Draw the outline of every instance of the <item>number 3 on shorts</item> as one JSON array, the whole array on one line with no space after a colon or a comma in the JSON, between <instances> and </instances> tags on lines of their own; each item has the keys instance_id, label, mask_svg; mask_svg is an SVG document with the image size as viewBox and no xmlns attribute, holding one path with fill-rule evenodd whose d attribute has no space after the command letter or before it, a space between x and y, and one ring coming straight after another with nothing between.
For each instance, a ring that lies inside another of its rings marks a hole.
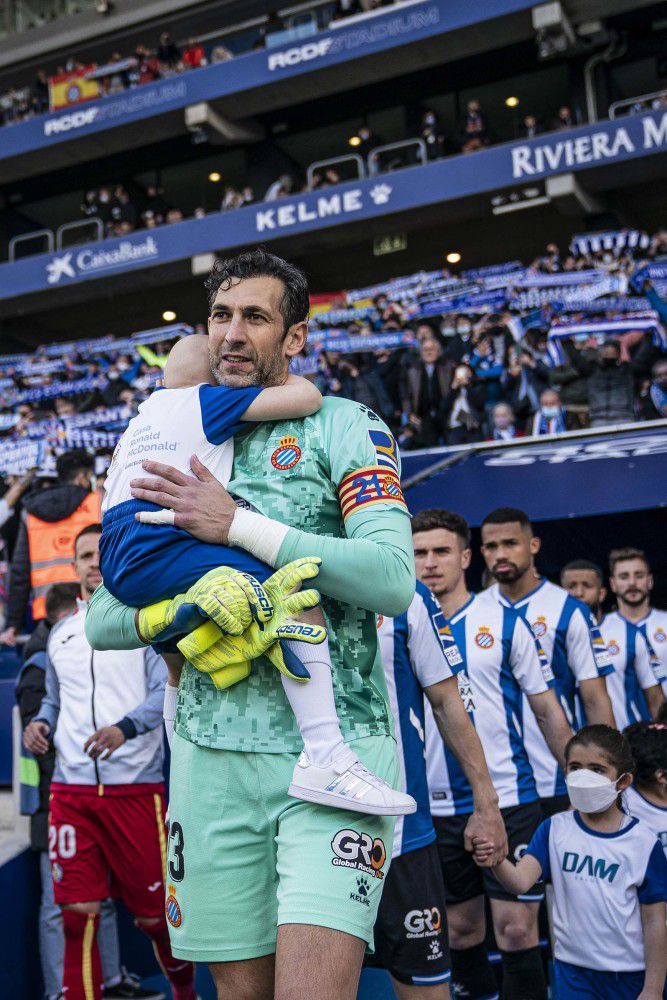
<instances>
[{"instance_id":1,"label":"number 3 on shorts","mask_svg":"<svg viewBox=\"0 0 667 1000\"><path fill-rule=\"evenodd\" d=\"M59 827L52 825L49 828L49 859L54 862L57 858L64 859L72 858L76 852L76 829L70 824L65 824Z\"/></svg>"},{"instance_id":2,"label":"number 3 on shorts","mask_svg":"<svg viewBox=\"0 0 667 1000\"><path fill-rule=\"evenodd\" d=\"M181 824L175 822L171 822L169 828L169 859L168 868L170 879L175 882L181 882L185 875L184 842L184 836Z\"/></svg>"}]
</instances>

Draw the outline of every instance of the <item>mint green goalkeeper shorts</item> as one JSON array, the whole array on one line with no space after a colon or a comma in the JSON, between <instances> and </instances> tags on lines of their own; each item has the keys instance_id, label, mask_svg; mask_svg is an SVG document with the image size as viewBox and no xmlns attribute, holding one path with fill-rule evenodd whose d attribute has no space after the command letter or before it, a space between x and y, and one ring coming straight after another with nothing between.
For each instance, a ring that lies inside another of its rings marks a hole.
<instances>
[{"instance_id":1,"label":"mint green goalkeeper shorts","mask_svg":"<svg viewBox=\"0 0 667 1000\"><path fill-rule=\"evenodd\" d=\"M317 925L342 931L364 940L372 950L373 930L385 877L389 868L395 818L366 815L308 803L289 797L287 793L298 754L230 751L201 747L175 735L172 750L165 910L174 954L180 958L203 962L221 962L252 959L275 952L278 925L293 923ZM400 774L395 743L390 736L374 736L350 742L364 764L395 787Z\"/></svg>"}]
</instances>

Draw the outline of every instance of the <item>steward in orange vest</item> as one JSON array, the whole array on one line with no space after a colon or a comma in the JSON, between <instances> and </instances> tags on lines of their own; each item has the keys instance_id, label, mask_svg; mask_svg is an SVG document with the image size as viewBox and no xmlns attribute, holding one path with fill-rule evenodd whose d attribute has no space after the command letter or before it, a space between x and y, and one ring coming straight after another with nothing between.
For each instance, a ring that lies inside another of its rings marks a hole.
<instances>
[{"instance_id":1,"label":"steward in orange vest","mask_svg":"<svg viewBox=\"0 0 667 1000\"><path fill-rule=\"evenodd\" d=\"M20 634L24 626L27 608L31 599L33 620L45 618L45 593L53 583L74 582L77 578L72 566L74 540L81 530L92 523L101 523L101 497L90 490L94 466L92 457L83 449L76 449L59 456L56 463L59 485L29 494L23 502L20 528L11 564L7 616L8 629Z\"/></svg>"}]
</instances>

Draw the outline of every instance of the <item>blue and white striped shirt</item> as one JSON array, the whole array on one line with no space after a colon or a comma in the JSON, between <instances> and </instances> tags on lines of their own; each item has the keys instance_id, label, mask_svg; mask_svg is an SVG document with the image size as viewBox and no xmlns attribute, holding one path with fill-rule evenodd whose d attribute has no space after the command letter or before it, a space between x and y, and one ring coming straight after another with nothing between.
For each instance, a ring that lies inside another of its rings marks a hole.
<instances>
[{"instance_id":1,"label":"blue and white striped shirt","mask_svg":"<svg viewBox=\"0 0 667 1000\"><path fill-rule=\"evenodd\" d=\"M569 723L573 728L577 729L576 701L575 697L577 686L581 681L609 674L613 669L605 652L603 640L588 608L559 586L543 579L533 591L514 603L502 595L496 583L488 590L503 605L514 609L529 625L546 656L554 676L556 691ZM563 773L548 748L532 712L526 705L525 739L540 797L549 797L566 793Z\"/></svg>"},{"instance_id":2,"label":"blue and white striped shirt","mask_svg":"<svg viewBox=\"0 0 667 1000\"><path fill-rule=\"evenodd\" d=\"M523 738L523 694L540 694L552 686L553 676L546 662L541 657L531 630L515 611L500 604L494 594L487 590L471 597L450 619L452 635L464 658L465 668L457 675L461 697L480 738L493 784L502 808L535 801L538 797L533 772ZM427 706L426 719L427 768L432 815L448 816L473 812L472 790L458 762L442 741L431 712Z\"/></svg>"},{"instance_id":3,"label":"blue and white striped shirt","mask_svg":"<svg viewBox=\"0 0 667 1000\"><path fill-rule=\"evenodd\" d=\"M395 725L401 771L401 789L414 797L418 807L414 814L398 818L395 828L393 858L436 840L430 812L425 757L424 689L451 677L463 667L463 660L438 603L427 587L418 581L415 595L407 612L392 619L378 616L378 638Z\"/></svg>"}]
</instances>

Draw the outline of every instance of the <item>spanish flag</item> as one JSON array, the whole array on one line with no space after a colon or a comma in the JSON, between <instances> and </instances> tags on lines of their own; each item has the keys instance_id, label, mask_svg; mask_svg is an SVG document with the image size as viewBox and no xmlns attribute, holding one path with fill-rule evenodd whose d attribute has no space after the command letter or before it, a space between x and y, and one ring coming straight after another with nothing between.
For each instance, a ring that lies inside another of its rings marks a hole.
<instances>
[{"instance_id":1,"label":"spanish flag","mask_svg":"<svg viewBox=\"0 0 667 1000\"><path fill-rule=\"evenodd\" d=\"M99 84L97 80L87 79L86 74L95 68L91 66L87 66L73 72L60 74L49 78L49 84L50 106L51 110L57 110L96 98L100 96Z\"/></svg>"}]
</instances>

